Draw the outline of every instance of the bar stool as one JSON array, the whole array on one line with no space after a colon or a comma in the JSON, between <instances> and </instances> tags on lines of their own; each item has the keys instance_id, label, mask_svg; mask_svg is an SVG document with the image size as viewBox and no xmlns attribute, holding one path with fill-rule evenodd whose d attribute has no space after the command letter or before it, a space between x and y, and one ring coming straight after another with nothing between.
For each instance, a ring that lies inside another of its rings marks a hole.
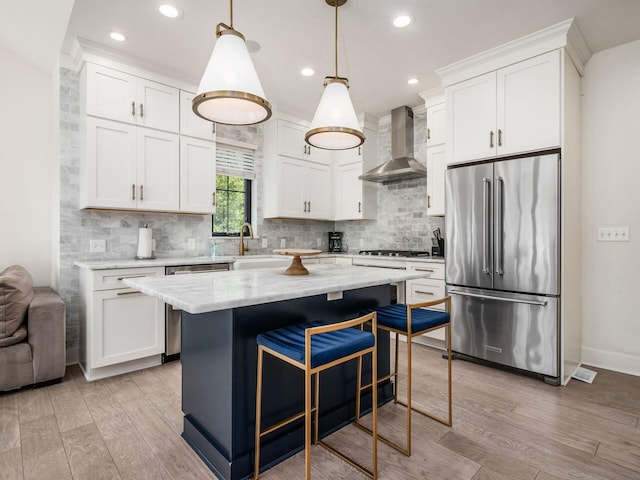
<instances>
[{"instance_id":1,"label":"bar stool","mask_svg":"<svg viewBox=\"0 0 640 480\"><path fill-rule=\"evenodd\" d=\"M376 389L372 389L373 441L373 469L369 470L322 441L318 439L319 389L319 372L358 357L358 382L361 378L362 356L372 353L372 379L377 379L376 328L376 312L355 319L334 324L324 324L320 322L311 322L282 328L257 335L258 355L256 401L255 456L255 480L259 475L260 451L260 441L262 437L300 418L305 418L305 479L311 479L311 414L315 414L314 444L319 444L358 469L372 479L377 479L377 398ZM261 417L263 356L265 352L304 371L305 377L305 407L303 412L294 415L266 429L261 430ZM360 412L360 397L361 385L358 383L356 393L356 409ZM315 374L315 406L312 406L312 381ZM364 323L372 323L372 332L363 331Z\"/></svg>"},{"instance_id":2,"label":"bar stool","mask_svg":"<svg viewBox=\"0 0 640 480\"><path fill-rule=\"evenodd\" d=\"M376 308L377 318L377 327L395 333L395 370L388 375L378 379L378 383L393 377L395 381L394 403L399 403L407 408L407 427L406 448L377 433L378 438L388 445L407 456L411 456L411 412L415 411L450 427L452 423L452 388L451 365L451 296L432 301L408 305L398 304ZM427 412L412 405L412 338L438 329L445 328L448 363L448 418L444 419ZM399 339L400 335L407 337L407 403L398 400L399 375L398 377ZM357 410L355 424L360 428L372 434L371 429L359 423L361 411ZM445 303L445 311L426 310L422 307L430 307ZM361 391L370 388L372 384L361 386Z\"/></svg>"}]
</instances>

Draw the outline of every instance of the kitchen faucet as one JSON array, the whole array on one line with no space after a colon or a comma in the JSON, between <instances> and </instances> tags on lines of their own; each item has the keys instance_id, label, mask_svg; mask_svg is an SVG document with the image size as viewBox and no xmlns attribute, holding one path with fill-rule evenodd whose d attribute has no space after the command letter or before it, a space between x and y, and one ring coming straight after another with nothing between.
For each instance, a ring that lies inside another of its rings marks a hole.
<instances>
[{"instance_id":1,"label":"kitchen faucet","mask_svg":"<svg viewBox=\"0 0 640 480\"><path fill-rule=\"evenodd\" d=\"M249 231L250 237L252 239L254 238L252 226L250 223L246 222L241 226L240 230L240 234L239 255L243 256L245 252L249 250L248 246L245 246L244 241L244 231L245 227L247 227Z\"/></svg>"}]
</instances>

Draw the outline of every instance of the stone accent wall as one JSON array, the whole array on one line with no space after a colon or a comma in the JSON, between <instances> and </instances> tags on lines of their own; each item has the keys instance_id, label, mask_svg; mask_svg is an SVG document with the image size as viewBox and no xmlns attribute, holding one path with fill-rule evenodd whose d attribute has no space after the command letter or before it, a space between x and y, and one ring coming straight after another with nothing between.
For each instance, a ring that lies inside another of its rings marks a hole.
<instances>
[{"instance_id":1,"label":"stone accent wall","mask_svg":"<svg viewBox=\"0 0 640 480\"><path fill-rule=\"evenodd\" d=\"M444 233L444 217L430 217L426 215L427 199L426 178L383 185L378 185L378 207L376 220L360 221L341 221L335 223L335 230L344 232L343 244L347 246L350 253L356 253L363 248L369 249L431 250L433 234L434 228L440 228ZM426 111L414 114L414 157L426 167ZM378 159L380 164L391 159L391 124L387 123L379 127L378 136Z\"/></svg>"}]
</instances>

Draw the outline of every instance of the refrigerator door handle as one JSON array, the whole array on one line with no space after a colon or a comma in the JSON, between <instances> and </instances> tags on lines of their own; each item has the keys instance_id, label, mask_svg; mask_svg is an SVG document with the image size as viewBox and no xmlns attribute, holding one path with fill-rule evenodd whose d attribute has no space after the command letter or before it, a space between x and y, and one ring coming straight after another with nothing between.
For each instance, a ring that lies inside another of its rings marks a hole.
<instances>
[{"instance_id":1,"label":"refrigerator door handle","mask_svg":"<svg viewBox=\"0 0 640 480\"><path fill-rule=\"evenodd\" d=\"M543 307L547 305L548 301L540 301L522 300L506 298L494 296L477 294L467 292L463 292L455 290L448 290L449 294L472 297L491 300L495 300L513 303L518 303L539 306Z\"/></svg>"},{"instance_id":2,"label":"refrigerator door handle","mask_svg":"<svg viewBox=\"0 0 640 480\"><path fill-rule=\"evenodd\" d=\"M489 256L488 252L489 246L490 218L490 179L484 176L483 181L483 264L482 273L490 275L491 273L487 260Z\"/></svg>"},{"instance_id":3,"label":"refrigerator door handle","mask_svg":"<svg viewBox=\"0 0 640 480\"><path fill-rule=\"evenodd\" d=\"M495 273L499 275L503 275L503 241L504 227L503 229L504 205L503 193L504 187L504 179L499 176L496 180L496 223L495 246L495 252L496 260L495 258L496 269Z\"/></svg>"}]
</instances>

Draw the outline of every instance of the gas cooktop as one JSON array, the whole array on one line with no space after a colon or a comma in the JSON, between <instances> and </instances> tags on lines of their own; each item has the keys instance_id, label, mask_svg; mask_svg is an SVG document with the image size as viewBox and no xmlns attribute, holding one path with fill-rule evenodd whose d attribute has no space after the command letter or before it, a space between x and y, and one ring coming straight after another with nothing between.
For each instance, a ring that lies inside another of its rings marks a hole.
<instances>
[{"instance_id":1,"label":"gas cooktop","mask_svg":"<svg viewBox=\"0 0 640 480\"><path fill-rule=\"evenodd\" d=\"M426 251L420 251L398 250L362 250L358 253L361 255L374 256L403 257L426 257L431 256L431 253Z\"/></svg>"}]
</instances>

